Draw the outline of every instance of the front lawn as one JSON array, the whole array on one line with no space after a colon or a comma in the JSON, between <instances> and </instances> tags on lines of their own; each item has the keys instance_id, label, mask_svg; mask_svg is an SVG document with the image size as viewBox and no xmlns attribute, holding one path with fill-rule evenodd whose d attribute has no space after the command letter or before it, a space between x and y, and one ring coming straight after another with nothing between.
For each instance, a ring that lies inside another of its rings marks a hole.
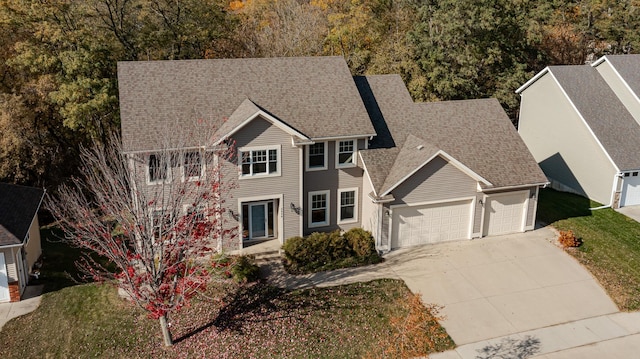
<instances>
[{"instance_id":1,"label":"front lawn","mask_svg":"<svg viewBox=\"0 0 640 359\"><path fill-rule=\"evenodd\" d=\"M260 283L228 288L230 295L215 300L215 294L210 298L197 301L173 318L172 329L177 344L170 348L163 347L157 323L118 297L114 288L107 285L88 284L69 287L43 296L40 308L34 312L10 321L0 332L0 358L52 357L157 358L193 357L206 358L332 358L383 357L385 352L397 353L389 339L402 336L392 323L405 323L408 312L407 299L410 293L402 281L380 280L331 288L290 291L275 288ZM455 345L434 320L425 320L421 335L432 337L421 339L425 343L434 337L437 351L449 349Z\"/></svg>"},{"instance_id":2,"label":"front lawn","mask_svg":"<svg viewBox=\"0 0 640 359\"><path fill-rule=\"evenodd\" d=\"M578 259L600 282L621 310L632 311L640 309L640 223L633 220L609 208L590 211L590 209L601 205L575 195L547 189L541 191L538 212L538 219L549 223L559 230L573 230L576 236L583 240L583 244L576 249L568 249L568 252ZM580 298L576 298L576 305L579 305Z\"/></svg>"},{"instance_id":3,"label":"front lawn","mask_svg":"<svg viewBox=\"0 0 640 359\"><path fill-rule=\"evenodd\" d=\"M302 358L413 357L453 348L454 343L422 304L416 300L402 281L382 280L329 288L292 291L275 288L262 283L240 284L230 281L213 284L208 292L170 320L175 343L171 348L163 347L158 322L146 317L144 312L118 297L116 290L108 285L80 284L69 278L78 278L73 263L80 253L62 243L48 242L51 231L43 231L44 263L40 283L45 284L45 292L38 310L8 322L0 332L0 358L29 358L33 357L78 358L94 357L113 358L178 358L183 357L206 358ZM420 348L398 348L397 343L419 343Z\"/></svg>"}]
</instances>

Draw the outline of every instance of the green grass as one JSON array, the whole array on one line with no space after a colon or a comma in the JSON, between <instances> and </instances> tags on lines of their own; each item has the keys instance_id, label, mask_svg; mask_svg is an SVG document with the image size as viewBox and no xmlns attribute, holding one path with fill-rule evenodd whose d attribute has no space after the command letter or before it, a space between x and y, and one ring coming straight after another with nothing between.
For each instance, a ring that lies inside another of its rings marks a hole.
<instances>
[{"instance_id":1,"label":"green grass","mask_svg":"<svg viewBox=\"0 0 640 359\"><path fill-rule=\"evenodd\" d=\"M421 353L446 350L455 347L454 343L427 309L419 304L417 310L425 316L416 315L416 306L407 306L411 293L402 281L382 280L329 288L291 291L272 287L260 282L252 284L238 284L230 280L212 285L207 293L170 318L172 333L176 342L173 347L164 348L157 321L148 319L145 312L119 297L115 288L107 284L80 284L69 277L76 277L74 262L80 251L66 247L64 243L46 241L43 237L45 258L40 282L44 283L47 292L43 295L40 307L34 312L12 320L0 330L0 358L21 358L33 357L56 358L170 358L193 357L239 358L329 358L381 357L390 344L389 339L405 331L392 323L405 323L405 318L420 317L423 323L418 331L422 343L433 341L432 345L420 349ZM51 232L44 232L43 236L50 236Z\"/></svg>"},{"instance_id":2,"label":"green grass","mask_svg":"<svg viewBox=\"0 0 640 359\"><path fill-rule=\"evenodd\" d=\"M590 211L590 209L601 205L575 195L546 189L541 191L538 212L538 218L542 221L549 223L559 230L573 230L576 236L582 240L583 244L576 249L566 250L575 257L594 274L621 310L632 311L640 309L640 224L633 220L609 208Z\"/></svg>"},{"instance_id":3,"label":"green grass","mask_svg":"<svg viewBox=\"0 0 640 359\"><path fill-rule=\"evenodd\" d=\"M70 287L44 295L39 310L11 321L0 331L0 358L50 357L79 358L93 357L116 358L182 357L263 358L352 358L365 356L381 357L388 339L396 333L390 323L391 318L407 316L408 310L401 305L406 299L409 292L403 282L394 280L380 280L331 288L288 291L261 284L237 286L220 299L215 299L216 289L211 293L211 299L200 299L171 319L176 344L170 348L163 347L157 322L146 318L143 312L118 297L114 288L107 285L87 284ZM436 321L429 321L437 334L436 347L423 352L450 349L455 345ZM433 328L423 333L434 333Z\"/></svg>"}]
</instances>

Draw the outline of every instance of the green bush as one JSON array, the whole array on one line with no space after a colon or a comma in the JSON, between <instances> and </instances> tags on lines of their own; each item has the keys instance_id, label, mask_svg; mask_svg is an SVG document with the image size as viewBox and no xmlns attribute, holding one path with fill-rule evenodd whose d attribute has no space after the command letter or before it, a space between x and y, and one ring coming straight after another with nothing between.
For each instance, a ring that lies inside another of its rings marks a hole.
<instances>
[{"instance_id":1,"label":"green bush","mask_svg":"<svg viewBox=\"0 0 640 359\"><path fill-rule=\"evenodd\" d=\"M360 228L355 228L341 234L339 230L328 233L315 232L306 237L293 237L288 239L283 246L285 257L285 268L291 273L299 274L341 268L377 263L383 260L375 249L375 243L371 233Z\"/></svg>"},{"instance_id":2,"label":"green bush","mask_svg":"<svg viewBox=\"0 0 640 359\"><path fill-rule=\"evenodd\" d=\"M253 258L249 256L230 256L225 253L219 253L212 257L212 268L213 272L224 277L232 278L237 282L252 282L259 279L259 266L255 264Z\"/></svg>"},{"instance_id":3,"label":"green bush","mask_svg":"<svg viewBox=\"0 0 640 359\"><path fill-rule=\"evenodd\" d=\"M259 266L254 263L254 259L252 257L243 255L236 258L231 267L231 273L235 281L240 282L253 282L259 280Z\"/></svg>"}]
</instances>

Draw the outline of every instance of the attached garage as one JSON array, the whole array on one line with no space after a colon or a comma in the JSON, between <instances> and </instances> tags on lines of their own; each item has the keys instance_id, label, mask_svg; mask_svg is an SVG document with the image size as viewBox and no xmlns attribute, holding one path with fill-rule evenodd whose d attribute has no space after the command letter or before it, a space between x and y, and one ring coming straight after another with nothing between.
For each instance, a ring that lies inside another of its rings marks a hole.
<instances>
[{"instance_id":1,"label":"attached garage","mask_svg":"<svg viewBox=\"0 0 640 359\"><path fill-rule=\"evenodd\" d=\"M472 207L473 199L459 201L411 206L405 205L392 207L391 249L416 245L471 238Z\"/></svg>"},{"instance_id":2,"label":"attached garage","mask_svg":"<svg viewBox=\"0 0 640 359\"><path fill-rule=\"evenodd\" d=\"M488 195L485 199L485 210L484 219L483 236L505 234L519 232L523 231L529 191L520 191L501 194Z\"/></svg>"},{"instance_id":3,"label":"attached garage","mask_svg":"<svg viewBox=\"0 0 640 359\"><path fill-rule=\"evenodd\" d=\"M623 179L623 184L621 196L621 201L620 206L627 206L636 205L640 204L640 177L639 172L633 172L629 173L625 173Z\"/></svg>"}]
</instances>

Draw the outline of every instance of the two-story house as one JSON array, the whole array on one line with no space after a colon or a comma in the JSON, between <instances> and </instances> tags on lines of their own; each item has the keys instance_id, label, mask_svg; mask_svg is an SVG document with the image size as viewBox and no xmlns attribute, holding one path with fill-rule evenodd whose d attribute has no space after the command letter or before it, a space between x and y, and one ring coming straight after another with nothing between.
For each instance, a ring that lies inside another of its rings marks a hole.
<instances>
[{"instance_id":1,"label":"two-story house","mask_svg":"<svg viewBox=\"0 0 640 359\"><path fill-rule=\"evenodd\" d=\"M538 188L546 183L546 179L496 100L480 100L415 104L399 76L353 77L342 57L305 57L301 58L281 58L122 62L118 66L123 147L125 151L144 158L140 163L148 174L145 186L154 186L157 180L185 180L185 175L208 156L197 153L169 164L161 162L157 154L159 137L167 136L167 128L187 127L203 118L213 123L211 146L234 145L235 156L221 164L225 178L235 181L224 204L231 224L238 227L238 236L222 247L236 250L252 242L273 239L282 243L288 238L313 232L362 227L373 232L378 249L383 250L424 243L481 237L485 235L525 231L534 227ZM182 174L169 178L167 167L182 167Z\"/></svg>"}]
</instances>

